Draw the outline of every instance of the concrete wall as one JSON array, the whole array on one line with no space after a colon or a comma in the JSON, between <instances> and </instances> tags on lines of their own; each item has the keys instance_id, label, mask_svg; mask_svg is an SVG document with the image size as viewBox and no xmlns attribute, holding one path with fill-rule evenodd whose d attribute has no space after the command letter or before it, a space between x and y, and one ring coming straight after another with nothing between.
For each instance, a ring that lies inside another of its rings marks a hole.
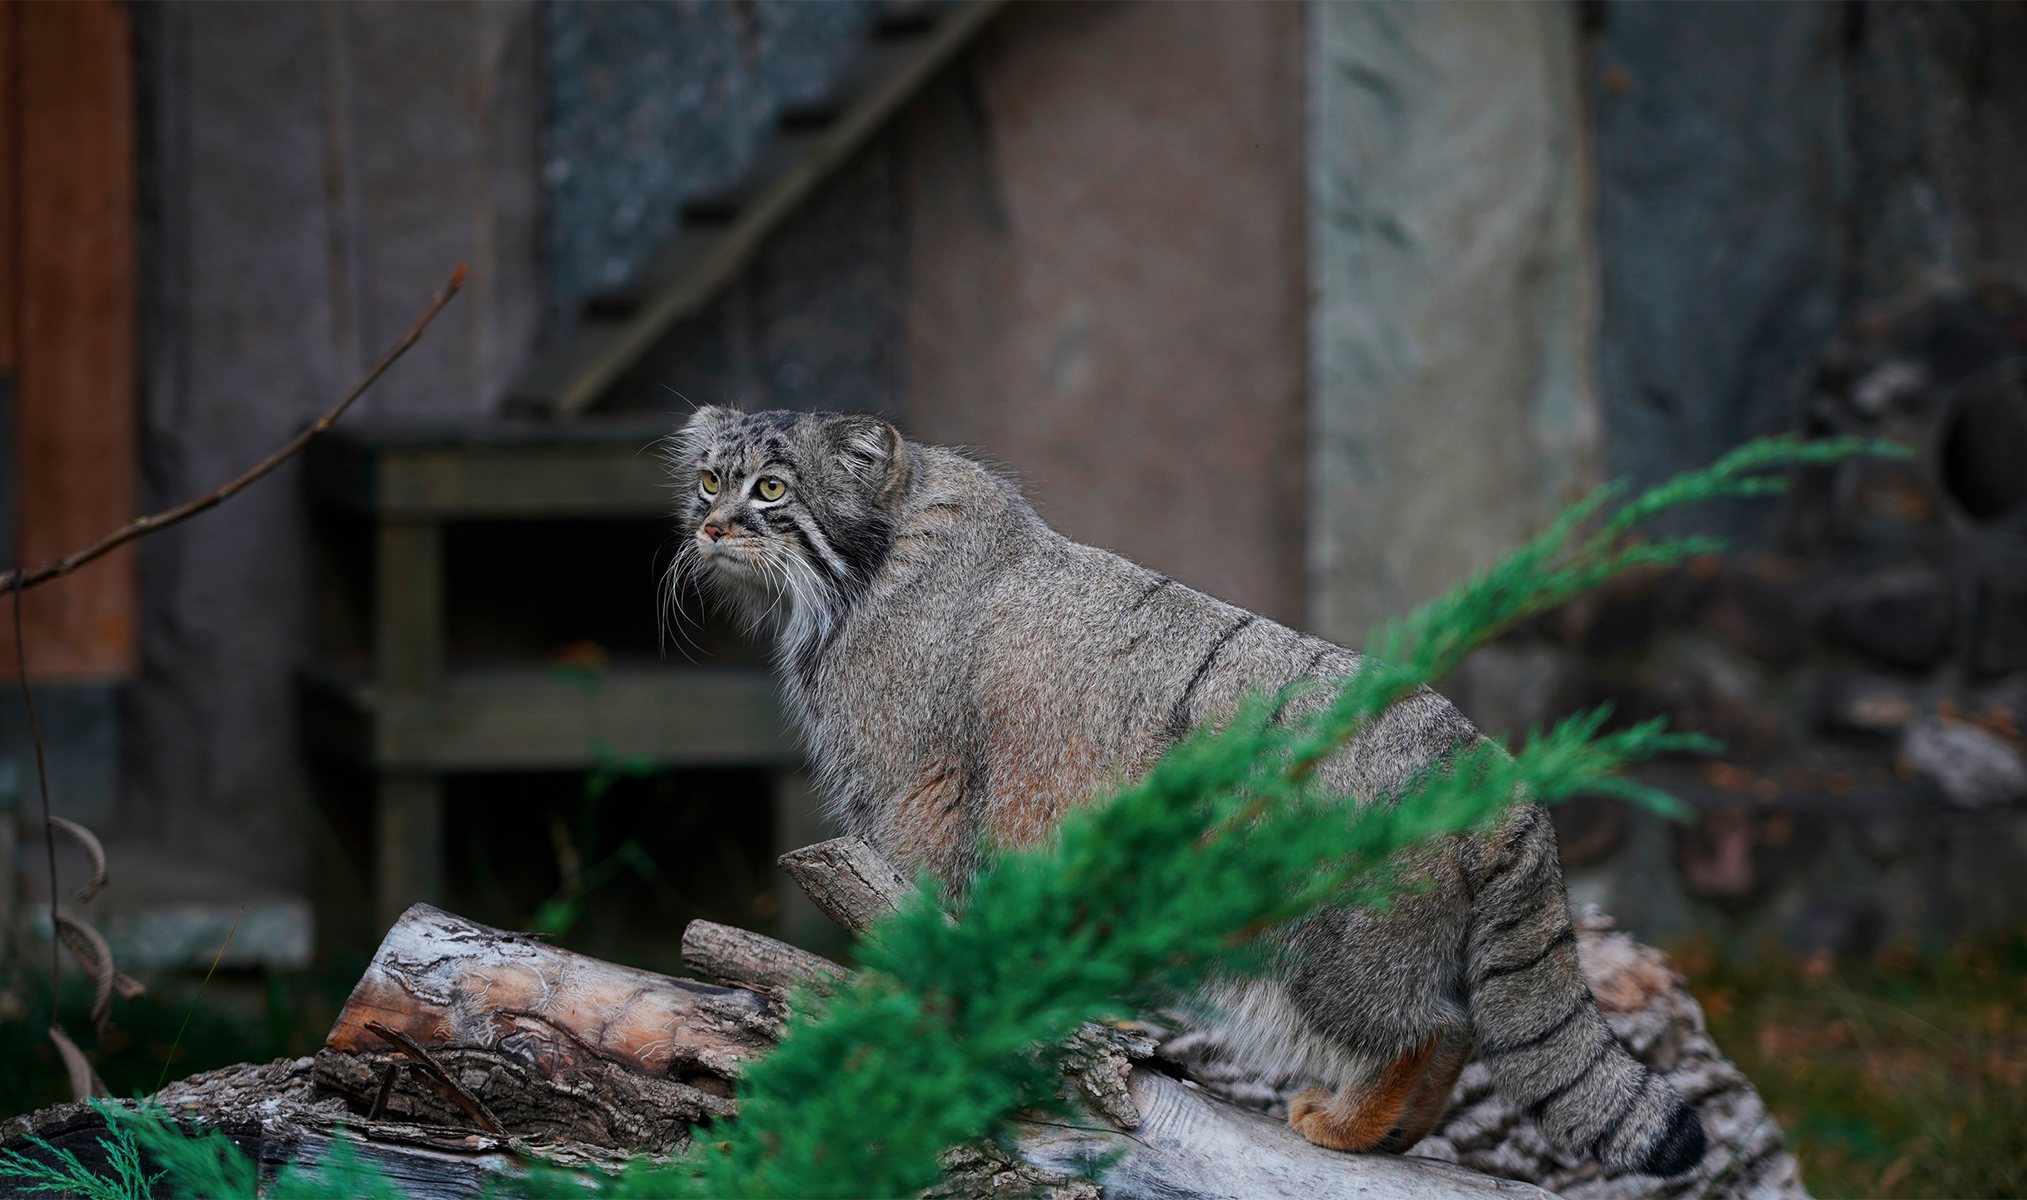
<instances>
[{"instance_id":1,"label":"concrete wall","mask_svg":"<svg viewBox=\"0 0 2027 1200\"><path fill-rule=\"evenodd\" d=\"M1358 646L1375 622L1402 612L1513 548L1582 490L1593 474L1599 432L1590 369L1595 305L1574 5L1448 3L1323 4L1310 8L1308 187L1312 278L1309 542L1310 623L1318 633Z\"/></svg>"},{"instance_id":2,"label":"concrete wall","mask_svg":"<svg viewBox=\"0 0 2027 1200\"><path fill-rule=\"evenodd\" d=\"M537 322L535 8L524 3L475 5L170 5L135 8L142 99L143 505L158 509L223 481L259 459L332 402L407 325L458 260L470 260L470 285L417 348L359 407L362 415L455 416L490 411L528 346ZM214 512L143 543L142 669L125 711L123 834L173 854L210 854L250 880L300 884L305 851L304 773L294 724L293 672L308 654L311 602L305 508L294 464Z\"/></svg>"},{"instance_id":3,"label":"concrete wall","mask_svg":"<svg viewBox=\"0 0 2027 1200\"><path fill-rule=\"evenodd\" d=\"M1304 231L1302 225L1302 8L1290 4L1107 4L1014 6L991 27L968 59L909 112L909 408L915 433L931 441L973 445L1020 476L1044 516L1070 536L1113 549L1188 583L1286 621L1302 617Z\"/></svg>"}]
</instances>

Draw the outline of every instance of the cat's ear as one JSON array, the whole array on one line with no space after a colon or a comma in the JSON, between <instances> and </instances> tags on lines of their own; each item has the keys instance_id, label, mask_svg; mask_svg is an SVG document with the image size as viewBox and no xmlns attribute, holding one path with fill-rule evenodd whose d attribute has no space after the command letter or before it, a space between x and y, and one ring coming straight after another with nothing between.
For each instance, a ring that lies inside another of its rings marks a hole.
<instances>
[{"instance_id":1,"label":"cat's ear","mask_svg":"<svg viewBox=\"0 0 2027 1200\"><path fill-rule=\"evenodd\" d=\"M699 458L727 421L740 415L736 409L714 405L702 405L694 409L688 418L673 436L676 457L688 460Z\"/></svg>"},{"instance_id":2,"label":"cat's ear","mask_svg":"<svg viewBox=\"0 0 2027 1200\"><path fill-rule=\"evenodd\" d=\"M847 414L830 419L824 431L840 465L868 488L876 504L886 506L897 498L908 474L908 458L904 437L893 424L873 414Z\"/></svg>"}]
</instances>

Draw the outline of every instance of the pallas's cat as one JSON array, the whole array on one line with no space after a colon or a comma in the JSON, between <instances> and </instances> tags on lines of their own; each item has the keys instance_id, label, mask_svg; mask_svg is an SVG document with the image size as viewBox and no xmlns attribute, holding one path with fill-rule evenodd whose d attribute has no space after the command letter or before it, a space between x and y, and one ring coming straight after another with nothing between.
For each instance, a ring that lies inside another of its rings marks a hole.
<instances>
[{"instance_id":1,"label":"pallas's cat","mask_svg":"<svg viewBox=\"0 0 2027 1200\"><path fill-rule=\"evenodd\" d=\"M1070 807L1153 764L1192 725L1226 719L1246 693L1349 675L1359 655L1214 599L1106 551L1071 542L1045 525L1009 480L955 451L910 442L878 416L705 409L698 410L671 442L681 539L677 571L755 619L774 621L783 687L833 816L903 865L926 866L957 890L977 872L982 844L1027 844L1044 837ZM1423 888L1404 895L1384 914L1348 906L1314 913L1288 933L1285 966L1264 979L1215 983L1207 990L1217 1038L1263 1070L1312 1082L1291 1104L1290 1122L1312 1142L1342 1150L1407 1149L1439 1121L1456 1076L1476 1049L1504 1097L1527 1108L1551 1139L1619 1171L1678 1174L1702 1158L1704 1131L1678 1095L1615 1041L1582 977L1551 824L1542 808L1518 804L1489 836L1452 839L1416 861ZM1397 704L1320 769L1321 781L1343 795L1381 798L1477 733L1449 703L1426 688Z\"/></svg>"}]
</instances>

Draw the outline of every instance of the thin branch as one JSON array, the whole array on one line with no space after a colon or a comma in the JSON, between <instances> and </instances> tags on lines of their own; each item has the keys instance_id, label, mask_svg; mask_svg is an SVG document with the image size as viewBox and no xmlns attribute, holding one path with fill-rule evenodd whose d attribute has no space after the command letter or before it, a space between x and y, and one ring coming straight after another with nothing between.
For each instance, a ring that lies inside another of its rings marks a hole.
<instances>
[{"instance_id":1,"label":"thin branch","mask_svg":"<svg viewBox=\"0 0 2027 1200\"><path fill-rule=\"evenodd\" d=\"M417 341L434 317L463 286L467 267L461 262L408 331L334 407L280 448L236 478L215 489L171 509L140 517L79 551L52 560L0 574L0 587L17 592L24 589L70 572L125 543L179 522L217 505L274 470L329 427Z\"/></svg>"},{"instance_id":2,"label":"thin branch","mask_svg":"<svg viewBox=\"0 0 2027 1200\"><path fill-rule=\"evenodd\" d=\"M366 1117L369 1122L378 1121L385 1111L397 1077L402 1069L402 1064L398 1062L389 1062L384 1069L377 1095Z\"/></svg>"}]
</instances>

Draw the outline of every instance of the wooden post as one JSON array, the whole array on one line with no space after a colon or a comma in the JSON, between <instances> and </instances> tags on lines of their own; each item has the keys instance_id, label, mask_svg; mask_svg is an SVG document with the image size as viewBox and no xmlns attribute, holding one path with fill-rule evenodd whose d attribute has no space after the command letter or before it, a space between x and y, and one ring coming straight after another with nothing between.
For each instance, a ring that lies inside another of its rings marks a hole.
<instances>
[{"instance_id":1,"label":"wooden post","mask_svg":"<svg viewBox=\"0 0 2027 1200\"><path fill-rule=\"evenodd\" d=\"M443 670L444 603L441 525L433 522L383 521L377 529L374 628L374 664L377 685L390 696L425 697L440 690ZM375 876L376 915L381 926L389 928L412 903L440 901L442 884L442 801L440 780L430 774L383 774L376 784L375 823Z\"/></svg>"}]
</instances>

